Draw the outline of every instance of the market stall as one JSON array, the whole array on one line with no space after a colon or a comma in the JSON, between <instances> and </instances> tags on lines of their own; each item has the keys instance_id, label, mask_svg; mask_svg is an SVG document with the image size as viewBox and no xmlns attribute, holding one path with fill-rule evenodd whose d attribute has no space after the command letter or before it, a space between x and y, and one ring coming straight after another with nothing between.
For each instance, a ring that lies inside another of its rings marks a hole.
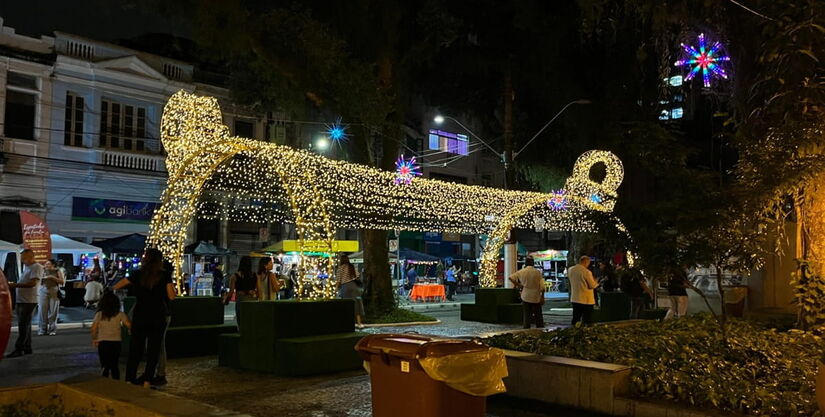
<instances>
[{"instance_id":1,"label":"market stall","mask_svg":"<svg viewBox=\"0 0 825 417\"><path fill-rule=\"evenodd\" d=\"M10 271L5 270L15 268L14 264L19 274L19 263L16 257L9 259L10 266L5 264L9 254L19 252L21 245L8 242L0 240L0 266L4 271L8 272L7 275L11 275Z\"/></svg>"},{"instance_id":2,"label":"market stall","mask_svg":"<svg viewBox=\"0 0 825 417\"><path fill-rule=\"evenodd\" d=\"M212 243L201 241L189 245L184 248L184 279L188 273L189 282L185 283L184 286L189 288L188 295L209 296L218 295L213 293L213 269L216 264L223 264L223 258L233 253L227 249L218 247Z\"/></svg>"},{"instance_id":3,"label":"market stall","mask_svg":"<svg viewBox=\"0 0 825 417\"><path fill-rule=\"evenodd\" d=\"M567 288L565 284L567 264L568 251L562 250L546 249L548 250L532 252L529 255L533 257L536 267L543 271L543 276L545 280L548 292L567 292L562 290Z\"/></svg>"},{"instance_id":4,"label":"market stall","mask_svg":"<svg viewBox=\"0 0 825 417\"><path fill-rule=\"evenodd\" d=\"M66 297L61 304L65 306L72 306L83 305L83 297L85 293L85 278L86 270L92 266L92 260L96 257L102 257L102 251L100 247L73 240L57 234L51 234L52 251L52 255L59 258L61 254L71 256L71 267L66 268L67 273L65 286Z\"/></svg>"},{"instance_id":5,"label":"market stall","mask_svg":"<svg viewBox=\"0 0 825 417\"><path fill-rule=\"evenodd\" d=\"M126 235L95 242L95 245L99 246L110 262L114 262L115 268L115 277L110 276L106 278L113 282L123 277L128 278L134 271L140 267L140 259L146 247L146 236L136 233Z\"/></svg>"}]
</instances>

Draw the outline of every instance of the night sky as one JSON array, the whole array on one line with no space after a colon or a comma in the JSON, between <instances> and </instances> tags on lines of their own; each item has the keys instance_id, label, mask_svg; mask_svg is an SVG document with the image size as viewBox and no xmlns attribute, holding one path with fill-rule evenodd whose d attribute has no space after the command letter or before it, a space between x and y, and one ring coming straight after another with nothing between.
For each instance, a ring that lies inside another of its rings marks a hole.
<instances>
[{"instance_id":1,"label":"night sky","mask_svg":"<svg viewBox=\"0 0 825 417\"><path fill-rule=\"evenodd\" d=\"M14 28L19 33L31 36L50 35L56 30L80 35L104 41L114 41L132 38L146 33L161 32L187 37L188 31L182 22L174 22L170 19L150 13L137 6L136 2L103 0L38 0L30 1L9 0L0 2L0 15L4 20L4 25Z\"/></svg>"}]
</instances>

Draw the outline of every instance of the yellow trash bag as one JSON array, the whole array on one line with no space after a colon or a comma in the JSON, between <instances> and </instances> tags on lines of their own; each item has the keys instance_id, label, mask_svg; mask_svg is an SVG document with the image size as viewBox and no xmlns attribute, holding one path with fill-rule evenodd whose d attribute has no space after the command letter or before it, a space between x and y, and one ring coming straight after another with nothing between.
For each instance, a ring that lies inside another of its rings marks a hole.
<instances>
[{"instance_id":1,"label":"yellow trash bag","mask_svg":"<svg viewBox=\"0 0 825 417\"><path fill-rule=\"evenodd\" d=\"M434 354L423 357L419 354L419 364L430 378L446 383L449 387L473 396L487 396L505 392L506 389L502 379L508 376L505 354L500 349L483 347L482 349L471 349L466 351L449 353L443 356Z\"/></svg>"}]
</instances>

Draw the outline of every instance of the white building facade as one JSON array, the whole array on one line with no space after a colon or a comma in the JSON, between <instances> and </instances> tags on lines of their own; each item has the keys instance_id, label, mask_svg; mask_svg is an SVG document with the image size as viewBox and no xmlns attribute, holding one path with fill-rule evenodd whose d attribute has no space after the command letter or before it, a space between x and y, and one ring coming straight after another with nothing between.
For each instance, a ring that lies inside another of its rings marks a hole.
<instances>
[{"instance_id":1,"label":"white building facade","mask_svg":"<svg viewBox=\"0 0 825 417\"><path fill-rule=\"evenodd\" d=\"M160 121L164 104L171 95L180 90L218 97L223 103L225 122L233 132L260 139L265 136L266 119L227 103L228 89L195 82L193 65L188 63L61 32L36 38L19 35L0 18L0 91L4 92L0 104L0 142L0 238L15 241L17 212L25 210L44 216L51 232L87 242L134 233L147 234L150 217L166 183L163 147L160 140ZM229 232L222 224L220 239L227 243Z\"/></svg>"}]
</instances>

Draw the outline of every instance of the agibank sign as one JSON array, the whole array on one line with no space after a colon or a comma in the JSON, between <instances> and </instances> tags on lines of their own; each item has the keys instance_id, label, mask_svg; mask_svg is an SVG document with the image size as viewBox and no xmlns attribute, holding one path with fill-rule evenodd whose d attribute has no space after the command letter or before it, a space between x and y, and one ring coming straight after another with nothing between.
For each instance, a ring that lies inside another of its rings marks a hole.
<instances>
[{"instance_id":1,"label":"agibank sign","mask_svg":"<svg viewBox=\"0 0 825 417\"><path fill-rule=\"evenodd\" d=\"M83 221L117 222L138 223L149 223L155 210L159 205L158 203L140 202L119 200L97 199L78 197L73 197L72 212L72 220Z\"/></svg>"}]
</instances>

